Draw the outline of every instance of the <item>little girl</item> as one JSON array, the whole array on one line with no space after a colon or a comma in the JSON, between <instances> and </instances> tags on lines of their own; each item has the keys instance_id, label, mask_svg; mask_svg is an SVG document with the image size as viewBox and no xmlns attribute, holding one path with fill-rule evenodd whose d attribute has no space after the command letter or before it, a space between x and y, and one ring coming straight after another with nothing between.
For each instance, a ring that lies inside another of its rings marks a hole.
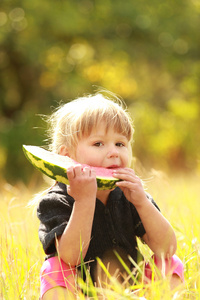
<instances>
[{"instance_id":1,"label":"little girl","mask_svg":"<svg viewBox=\"0 0 200 300\"><path fill-rule=\"evenodd\" d=\"M166 273L170 273L172 280L183 280L183 266L180 260L174 255L176 250L176 238L173 228L160 212L158 207L150 195L145 192L141 180L130 167L131 157L131 146L133 131L131 119L119 100L115 101L107 99L102 94L80 98L62 106L51 116L51 150L61 155L68 156L80 163L67 169L69 186L57 182L40 201L37 212L40 221L39 236L45 252L47 256L41 270L41 299L62 299L75 292L76 274L82 259L89 270L92 280L96 285L101 284L105 279L96 258L100 258L111 274L116 276L121 283L124 279L125 271L116 256L116 251L129 268L134 269L128 257L137 262L138 251L136 237L141 238L153 252L156 265L161 269L165 263ZM113 176L121 180L116 183L116 188L112 190L97 190L96 175L92 166L113 169ZM145 275L150 278L151 270L146 266ZM81 166L86 163L88 167Z\"/></svg>"}]
</instances>

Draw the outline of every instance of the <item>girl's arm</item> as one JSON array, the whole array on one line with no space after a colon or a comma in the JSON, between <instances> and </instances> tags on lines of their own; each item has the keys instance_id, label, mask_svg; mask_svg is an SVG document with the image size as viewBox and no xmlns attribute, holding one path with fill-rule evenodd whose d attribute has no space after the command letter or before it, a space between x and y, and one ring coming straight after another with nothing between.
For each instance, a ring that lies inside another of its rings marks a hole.
<instances>
[{"instance_id":1,"label":"girl's arm","mask_svg":"<svg viewBox=\"0 0 200 300\"><path fill-rule=\"evenodd\" d=\"M173 229L170 224L158 210L149 200L146 196L143 187L141 180L137 177L132 169L127 168L118 170L112 175L123 180L115 183L120 187L124 193L126 198L135 206L140 217L146 232L143 237L143 238L146 243L155 254L160 257L166 258L170 257L175 253L177 245L176 241L176 237Z\"/></svg>"},{"instance_id":2,"label":"girl's arm","mask_svg":"<svg viewBox=\"0 0 200 300\"><path fill-rule=\"evenodd\" d=\"M75 201L70 219L61 237L59 237L57 244L57 249L58 253L63 261L73 266L79 264L81 261L81 250L83 259L87 252L88 247L90 242L93 219L96 201L97 186L96 181L96 176L95 171L87 167L87 168L82 169L83 166L77 165L73 167L70 167L67 171L69 181L70 185L67 190L69 195L73 197Z\"/></svg>"},{"instance_id":3,"label":"girl's arm","mask_svg":"<svg viewBox=\"0 0 200 300\"><path fill-rule=\"evenodd\" d=\"M143 205L136 207L137 210L142 222L146 232L143 237L143 239L145 242L156 255L163 258L168 258L172 256L176 251L177 244L176 241L176 237L173 229L171 225L150 201L149 202L148 198L146 204L144 201L144 207Z\"/></svg>"}]
</instances>

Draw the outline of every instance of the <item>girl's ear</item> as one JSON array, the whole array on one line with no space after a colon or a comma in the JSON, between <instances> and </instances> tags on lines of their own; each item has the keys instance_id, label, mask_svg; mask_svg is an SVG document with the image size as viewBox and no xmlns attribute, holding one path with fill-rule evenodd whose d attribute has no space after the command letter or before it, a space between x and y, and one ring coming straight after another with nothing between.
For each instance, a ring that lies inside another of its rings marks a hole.
<instances>
[{"instance_id":1,"label":"girl's ear","mask_svg":"<svg viewBox=\"0 0 200 300\"><path fill-rule=\"evenodd\" d=\"M61 147L60 145L59 154L65 156L69 156L69 152L67 147L64 145L62 145Z\"/></svg>"}]
</instances>

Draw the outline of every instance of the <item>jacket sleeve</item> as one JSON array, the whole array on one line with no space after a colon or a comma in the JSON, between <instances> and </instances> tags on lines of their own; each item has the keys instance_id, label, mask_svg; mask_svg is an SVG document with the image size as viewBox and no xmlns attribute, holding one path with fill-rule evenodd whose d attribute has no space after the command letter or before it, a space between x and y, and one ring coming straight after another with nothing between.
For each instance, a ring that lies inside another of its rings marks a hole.
<instances>
[{"instance_id":1,"label":"jacket sleeve","mask_svg":"<svg viewBox=\"0 0 200 300\"><path fill-rule=\"evenodd\" d=\"M56 252L55 241L57 237L61 236L65 228L68 223L72 210L74 201L69 195L67 195L66 189L61 189L58 187L53 188L40 202L37 209L37 215L40 221L39 230L39 238L42 244L45 254L52 254Z\"/></svg>"}]
</instances>

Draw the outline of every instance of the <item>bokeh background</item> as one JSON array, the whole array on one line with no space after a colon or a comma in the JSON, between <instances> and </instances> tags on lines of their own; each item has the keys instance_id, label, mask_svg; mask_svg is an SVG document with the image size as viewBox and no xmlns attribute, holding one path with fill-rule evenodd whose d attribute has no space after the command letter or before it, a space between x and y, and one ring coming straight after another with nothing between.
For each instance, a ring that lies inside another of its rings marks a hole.
<instances>
[{"instance_id":1,"label":"bokeh background","mask_svg":"<svg viewBox=\"0 0 200 300\"><path fill-rule=\"evenodd\" d=\"M13 184L19 181L29 182L34 173L33 168L26 160L22 151L22 143L42 146L46 144L46 124L40 115L49 115L61 100L65 102L95 91L101 87L119 95L124 99L134 120L135 130L134 156L148 169L152 168L162 170L170 174L180 173L200 173L200 38L199 34L200 22L200 0L170 0L166 1L154 0L149 1L125 0L7 0L1 0L0 5L0 180L5 180Z\"/></svg>"}]
</instances>

